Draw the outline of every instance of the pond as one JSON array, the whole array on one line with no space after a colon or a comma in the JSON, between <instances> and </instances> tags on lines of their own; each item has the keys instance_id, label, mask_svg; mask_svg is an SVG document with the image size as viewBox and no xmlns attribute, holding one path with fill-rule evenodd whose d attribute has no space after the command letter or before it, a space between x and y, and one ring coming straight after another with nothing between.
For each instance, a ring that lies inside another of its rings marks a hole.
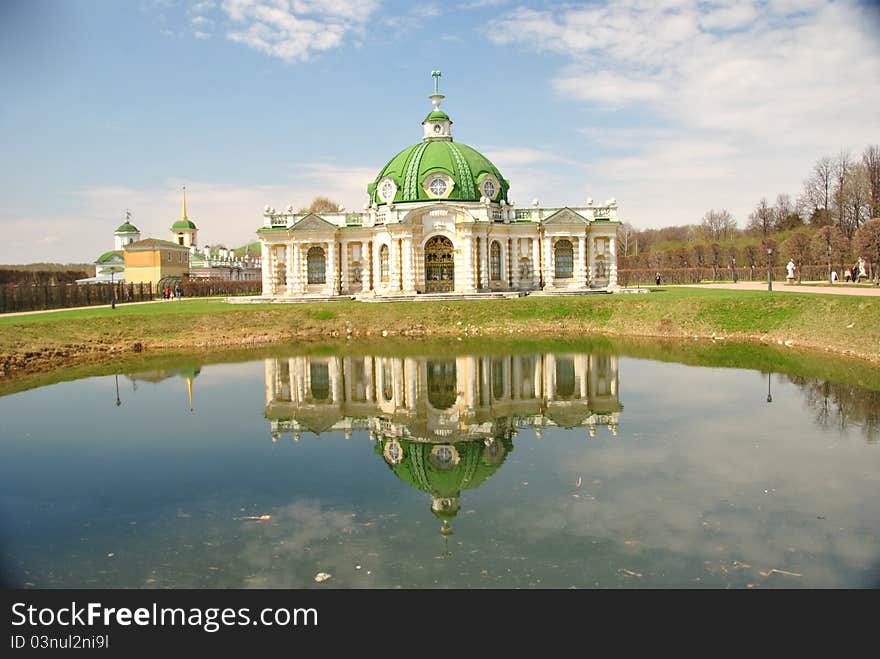
<instances>
[{"instance_id":1,"label":"pond","mask_svg":"<svg viewBox=\"0 0 880 659\"><path fill-rule=\"evenodd\" d=\"M781 374L751 367L691 365L654 359L607 346L436 347L412 345L406 350L292 349L232 363L163 362L152 368L53 384L0 397L0 567L5 584L31 588L295 588L482 587L565 588L746 588L875 587L880 584L880 508L876 501L880 456L880 393L875 389L792 372Z\"/></svg>"}]
</instances>

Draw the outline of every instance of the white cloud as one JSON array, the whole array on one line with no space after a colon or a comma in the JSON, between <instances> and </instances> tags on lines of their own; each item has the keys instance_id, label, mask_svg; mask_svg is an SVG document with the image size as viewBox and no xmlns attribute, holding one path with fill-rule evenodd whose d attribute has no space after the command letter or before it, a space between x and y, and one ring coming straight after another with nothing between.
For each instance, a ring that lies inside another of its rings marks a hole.
<instances>
[{"instance_id":1,"label":"white cloud","mask_svg":"<svg viewBox=\"0 0 880 659\"><path fill-rule=\"evenodd\" d=\"M200 31L196 31L193 33L196 39L198 39L202 40L207 39L211 37L211 34L209 33L204 32Z\"/></svg>"},{"instance_id":2,"label":"white cloud","mask_svg":"<svg viewBox=\"0 0 880 659\"><path fill-rule=\"evenodd\" d=\"M56 261L91 262L95 257L113 246L113 231L121 223L125 209L132 209L132 222L142 231L142 237L168 238L170 225L181 215L181 184L187 184L187 214L199 226L199 244L223 243L230 247L256 241L255 231L263 224L262 209L267 203L280 209L290 204L297 208L306 206L317 195L330 197L351 210L360 210L367 199L366 184L376 176L375 168L370 166L350 167L325 162L299 166L288 182L249 186L224 182L169 179L159 187L92 186L71 192L70 215L62 219L30 219L11 208L0 213L0 222L14 239L0 242L0 262ZM48 240L48 236L62 236L62 240ZM35 234L32 227L41 226L41 233Z\"/></svg>"},{"instance_id":3,"label":"white cloud","mask_svg":"<svg viewBox=\"0 0 880 659\"><path fill-rule=\"evenodd\" d=\"M642 123L635 129L617 123L608 136L586 135L609 149L590 163L598 182L621 185L615 192L625 213L639 207L644 215L626 218L640 226L695 222L706 208L727 206L741 221L760 196L786 192L796 195L814 159L844 147L859 150L880 135L880 90L873 82L880 79L880 51L864 9L854 4L830 2L700 2L685 0L662 3L631 0L609 4L539 10L520 7L510 12L486 34L493 43L553 53L564 58L550 85L560 96L581 102L589 109L609 113L626 109ZM639 132L639 141L625 139L628 129ZM652 197L659 205L642 204L644 197Z\"/></svg>"},{"instance_id":4,"label":"white cloud","mask_svg":"<svg viewBox=\"0 0 880 659\"><path fill-rule=\"evenodd\" d=\"M493 146L487 146L481 150L490 160L498 166L502 164L514 166L530 165L541 162L561 162L569 164L574 164L572 161L553 153L542 150L529 147L521 147L508 145L503 147Z\"/></svg>"},{"instance_id":5,"label":"white cloud","mask_svg":"<svg viewBox=\"0 0 880 659\"><path fill-rule=\"evenodd\" d=\"M378 2L374 0L225 0L221 7L231 24L227 36L229 40L244 44L253 49L289 63L310 60L315 54L341 46L347 35L361 33L366 23L378 8Z\"/></svg>"}]
</instances>

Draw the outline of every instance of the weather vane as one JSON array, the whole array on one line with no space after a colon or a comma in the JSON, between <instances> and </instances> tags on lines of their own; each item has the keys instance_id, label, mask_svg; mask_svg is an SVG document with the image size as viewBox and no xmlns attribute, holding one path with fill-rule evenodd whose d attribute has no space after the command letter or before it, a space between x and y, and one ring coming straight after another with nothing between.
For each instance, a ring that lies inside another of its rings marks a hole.
<instances>
[{"instance_id":1,"label":"weather vane","mask_svg":"<svg viewBox=\"0 0 880 659\"><path fill-rule=\"evenodd\" d=\"M435 94L439 94L439 79L442 75L440 70L433 70L431 74L434 79Z\"/></svg>"}]
</instances>

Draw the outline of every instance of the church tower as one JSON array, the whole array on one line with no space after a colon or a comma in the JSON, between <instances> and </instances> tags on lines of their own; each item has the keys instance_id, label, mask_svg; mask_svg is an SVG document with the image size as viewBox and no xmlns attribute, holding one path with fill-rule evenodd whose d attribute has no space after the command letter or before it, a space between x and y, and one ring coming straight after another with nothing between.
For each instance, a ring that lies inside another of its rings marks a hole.
<instances>
[{"instance_id":1,"label":"church tower","mask_svg":"<svg viewBox=\"0 0 880 659\"><path fill-rule=\"evenodd\" d=\"M140 240L140 233L139 229L130 223L131 215L130 211L126 210L124 223L118 227L114 233L114 251L122 251L126 245Z\"/></svg>"},{"instance_id":2,"label":"church tower","mask_svg":"<svg viewBox=\"0 0 880 659\"><path fill-rule=\"evenodd\" d=\"M191 252L194 251L197 245L197 234L198 230L196 224L188 218L186 207L186 186L182 187L183 192L182 213L181 218L171 226L172 242L189 248Z\"/></svg>"}]
</instances>

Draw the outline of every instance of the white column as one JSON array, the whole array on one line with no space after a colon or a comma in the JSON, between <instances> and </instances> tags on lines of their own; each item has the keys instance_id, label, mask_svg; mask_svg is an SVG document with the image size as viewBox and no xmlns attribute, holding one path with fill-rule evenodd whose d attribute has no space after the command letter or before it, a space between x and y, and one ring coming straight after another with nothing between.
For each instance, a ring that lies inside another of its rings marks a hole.
<instances>
[{"instance_id":1,"label":"white column","mask_svg":"<svg viewBox=\"0 0 880 659\"><path fill-rule=\"evenodd\" d=\"M392 358L392 382L393 404L395 412L404 406L404 398L405 392L404 387L403 362L403 358Z\"/></svg>"},{"instance_id":2,"label":"white column","mask_svg":"<svg viewBox=\"0 0 880 659\"><path fill-rule=\"evenodd\" d=\"M349 279L349 260L348 255L349 245L348 241L340 241L341 258L340 263L341 276L340 281L340 294L346 294L350 292Z\"/></svg>"},{"instance_id":3,"label":"white column","mask_svg":"<svg viewBox=\"0 0 880 659\"><path fill-rule=\"evenodd\" d=\"M341 358L337 356L331 358L329 362L329 373L331 396L331 400L333 404L338 406L342 404L341 369Z\"/></svg>"},{"instance_id":4,"label":"white column","mask_svg":"<svg viewBox=\"0 0 880 659\"><path fill-rule=\"evenodd\" d=\"M510 288L519 288L518 267L519 258L518 255L518 241L517 237L512 239L508 239L507 261L508 271L508 284Z\"/></svg>"},{"instance_id":5,"label":"white column","mask_svg":"<svg viewBox=\"0 0 880 659\"><path fill-rule=\"evenodd\" d=\"M289 256L290 266L288 282L288 294L294 296L300 294L302 289L301 284L300 251L299 245L292 238L289 248Z\"/></svg>"},{"instance_id":6,"label":"white column","mask_svg":"<svg viewBox=\"0 0 880 659\"><path fill-rule=\"evenodd\" d=\"M376 375L374 363L374 359L372 356L364 357L364 365L366 377L366 398L367 402L376 402L375 384L376 380Z\"/></svg>"},{"instance_id":7,"label":"white column","mask_svg":"<svg viewBox=\"0 0 880 659\"><path fill-rule=\"evenodd\" d=\"M543 356L539 355L535 360L533 376L534 396L536 400L540 401L542 399L543 365Z\"/></svg>"},{"instance_id":8,"label":"white column","mask_svg":"<svg viewBox=\"0 0 880 659\"><path fill-rule=\"evenodd\" d=\"M411 413L415 413L417 400L417 364L415 358L406 358L404 362L404 371L406 387L406 406Z\"/></svg>"},{"instance_id":9,"label":"white column","mask_svg":"<svg viewBox=\"0 0 880 659\"><path fill-rule=\"evenodd\" d=\"M545 287L552 287L554 282L554 274L552 258L552 237L546 234L543 241L543 263Z\"/></svg>"},{"instance_id":10,"label":"white column","mask_svg":"<svg viewBox=\"0 0 880 659\"><path fill-rule=\"evenodd\" d=\"M329 295L337 295L336 280L336 272L337 268L336 263L336 244L335 240L330 240L329 242L325 243L327 255L325 278L325 286L329 288Z\"/></svg>"},{"instance_id":11,"label":"white column","mask_svg":"<svg viewBox=\"0 0 880 659\"><path fill-rule=\"evenodd\" d=\"M285 250L286 254L285 262L286 274L285 272L286 284L285 296L292 296L295 291L294 281L295 277L294 260L294 249L292 239L286 246Z\"/></svg>"},{"instance_id":12,"label":"white column","mask_svg":"<svg viewBox=\"0 0 880 659\"><path fill-rule=\"evenodd\" d=\"M583 278L585 258L585 250L584 237L582 236L575 237L576 243L576 257L574 270L573 274L574 284L577 287L583 287Z\"/></svg>"},{"instance_id":13,"label":"white column","mask_svg":"<svg viewBox=\"0 0 880 659\"><path fill-rule=\"evenodd\" d=\"M484 236L481 242L481 247L479 257L481 265L480 270L481 278L480 287L486 290L489 286L488 257L491 242L488 236Z\"/></svg>"},{"instance_id":14,"label":"white column","mask_svg":"<svg viewBox=\"0 0 880 659\"><path fill-rule=\"evenodd\" d=\"M382 288L383 284L381 280L380 263L380 257L381 245L378 241L374 241L371 255L373 275L373 289L378 290Z\"/></svg>"},{"instance_id":15,"label":"white column","mask_svg":"<svg viewBox=\"0 0 880 659\"><path fill-rule=\"evenodd\" d=\"M271 255L269 245L265 242L261 242L261 259L262 267L261 271L262 285L262 296L272 296L272 288L271 284L272 278L272 274Z\"/></svg>"},{"instance_id":16,"label":"white column","mask_svg":"<svg viewBox=\"0 0 880 659\"><path fill-rule=\"evenodd\" d=\"M389 259L389 290L395 292L399 291L399 243L397 238L392 235L390 240Z\"/></svg>"},{"instance_id":17,"label":"white column","mask_svg":"<svg viewBox=\"0 0 880 659\"><path fill-rule=\"evenodd\" d=\"M616 237L611 237L609 242L610 244L610 254L608 255L609 271L609 288L617 287L618 283L617 278L617 265L616 242Z\"/></svg>"},{"instance_id":18,"label":"white column","mask_svg":"<svg viewBox=\"0 0 880 659\"><path fill-rule=\"evenodd\" d=\"M412 237L407 237L403 242L403 258L404 270L403 274L404 290L411 293L415 291L415 263L413 243Z\"/></svg>"},{"instance_id":19,"label":"white column","mask_svg":"<svg viewBox=\"0 0 880 659\"><path fill-rule=\"evenodd\" d=\"M462 258L462 290L465 292L472 292L474 288L473 257L472 235L466 235L463 237Z\"/></svg>"},{"instance_id":20,"label":"white column","mask_svg":"<svg viewBox=\"0 0 880 659\"><path fill-rule=\"evenodd\" d=\"M273 359L264 359L265 388L266 405L270 404L275 399L277 360Z\"/></svg>"},{"instance_id":21,"label":"white column","mask_svg":"<svg viewBox=\"0 0 880 659\"><path fill-rule=\"evenodd\" d=\"M521 358L517 355L511 358L513 361L512 384L511 391L511 398L515 400L521 398L522 374L522 369Z\"/></svg>"},{"instance_id":22,"label":"white column","mask_svg":"<svg viewBox=\"0 0 880 659\"><path fill-rule=\"evenodd\" d=\"M540 283L542 275L542 265L540 262L540 239L539 234L536 233L535 237L531 239L532 251L531 262L532 260L532 281L533 285L538 286Z\"/></svg>"}]
</instances>

